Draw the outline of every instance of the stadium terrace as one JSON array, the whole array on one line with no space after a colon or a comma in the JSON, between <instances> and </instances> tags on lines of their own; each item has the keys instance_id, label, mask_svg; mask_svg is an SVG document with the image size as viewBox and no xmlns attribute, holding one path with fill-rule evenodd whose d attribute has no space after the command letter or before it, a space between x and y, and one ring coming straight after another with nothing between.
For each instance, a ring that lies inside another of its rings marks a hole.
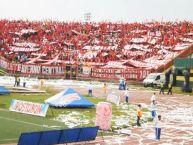
<instances>
[{"instance_id":1,"label":"stadium terrace","mask_svg":"<svg viewBox=\"0 0 193 145\"><path fill-rule=\"evenodd\" d=\"M75 77L79 76L84 77L119 79L121 76L127 79L141 80L145 78L150 72L163 70L171 66L174 59L178 57L185 57L193 52L192 46L193 40L193 24L187 21L175 22L159 22L137 23L111 23L103 22L99 23L59 22L53 21L35 22L19 20L18 21L0 20L0 66L9 72L14 73L18 72L25 75L34 75L52 77L60 77L66 75L66 76Z\"/></svg>"}]
</instances>

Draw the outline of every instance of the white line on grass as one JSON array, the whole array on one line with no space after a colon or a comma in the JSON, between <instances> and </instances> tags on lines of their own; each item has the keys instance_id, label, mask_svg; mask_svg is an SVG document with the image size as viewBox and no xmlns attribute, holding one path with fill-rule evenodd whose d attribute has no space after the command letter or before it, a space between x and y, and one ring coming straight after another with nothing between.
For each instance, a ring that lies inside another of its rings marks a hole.
<instances>
[{"instance_id":1,"label":"white line on grass","mask_svg":"<svg viewBox=\"0 0 193 145\"><path fill-rule=\"evenodd\" d=\"M50 126L44 124L42 125L37 124L29 122L22 121L9 118L4 117L0 117L1 118L7 120L13 121L21 123L29 124L37 126L46 128L53 129L53 128L56 129L60 128L62 126L52 126L48 127ZM11 112L5 109L0 109L0 111L9 112Z\"/></svg>"},{"instance_id":2,"label":"white line on grass","mask_svg":"<svg viewBox=\"0 0 193 145\"><path fill-rule=\"evenodd\" d=\"M53 129L53 128L56 129L56 127L50 127L46 125L41 125L29 122L21 121L22 120L17 120L9 118L4 117L0 117L2 119L16 122L28 124L32 125L46 128Z\"/></svg>"},{"instance_id":3,"label":"white line on grass","mask_svg":"<svg viewBox=\"0 0 193 145\"><path fill-rule=\"evenodd\" d=\"M4 139L0 140L0 142L5 141L14 141L19 139L17 138L14 138L10 139Z\"/></svg>"},{"instance_id":4,"label":"white line on grass","mask_svg":"<svg viewBox=\"0 0 193 145\"><path fill-rule=\"evenodd\" d=\"M2 119L16 122L28 124L32 125L46 128L53 129L53 128L56 129L59 127L61 126L56 127L58 126L52 126L50 127L46 125L41 125L29 122L21 121L22 120L17 120L9 118L4 117L0 117ZM19 139L17 138L14 138L10 139L4 139L0 140L0 142L5 141L14 141ZM10 112L4 109L0 109L1 111L5 111Z\"/></svg>"}]
</instances>

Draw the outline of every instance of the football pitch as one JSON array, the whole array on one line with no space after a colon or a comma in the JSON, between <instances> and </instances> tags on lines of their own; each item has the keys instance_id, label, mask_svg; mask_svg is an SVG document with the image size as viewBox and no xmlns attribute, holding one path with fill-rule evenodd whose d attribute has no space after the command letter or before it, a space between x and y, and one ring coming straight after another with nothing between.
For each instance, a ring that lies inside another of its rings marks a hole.
<instances>
[{"instance_id":1,"label":"football pitch","mask_svg":"<svg viewBox=\"0 0 193 145\"><path fill-rule=\"evenodd\" d=\"M69 127L65 122L54 120L59 114L64 114L62 115L71 114L72 111L77 112L80 116L80 113L92 120L95 115L95 108L79 109L81 108L53 108L49 107L46 117L42 117L25 114L14 112L9 111L9 109L10 103L12 99L15 99L38 103L42 103L48 98L52 96L57 92L54 90L49 89L47 94L38 94L12 93L9 95L0 95L0 144L11 143L17 143L21 133L28 132L42 131L49 130L57 130L61 129L70 128ZM89 99L96 104L97 103L102 100L99 100L93 97L91 98L85 97ZM93 121L90 123L86 126L90 125L94 126L93 125ZM82 125L83 124L79 124L77 127ZM76 118L80 118L78 115ZM71 122L70 118L68 121ZM75 116L77 115L76 113Z\"/></svg>"},{"instance_id":2,"label":"football pitch","mask_svg":"<svg viewBox=\"0 0 193 145\"><path fill-rule=\"evenodd\" d=\"M46 117L47 118L42 117L27 115L19 113L9 111L4 109L0 109L0 144L7 143L17 143L21 133L24 132L42 131L45 130L52 130L66 128L65 124L64 123L52 120L50 118Z\"/></svg>"}]
</instances>

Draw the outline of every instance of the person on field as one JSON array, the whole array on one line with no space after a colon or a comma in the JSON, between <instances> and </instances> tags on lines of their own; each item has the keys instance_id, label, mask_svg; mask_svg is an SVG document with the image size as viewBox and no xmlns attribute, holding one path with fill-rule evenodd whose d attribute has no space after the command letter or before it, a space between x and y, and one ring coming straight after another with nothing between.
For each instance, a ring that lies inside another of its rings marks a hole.
<instances>
[{"instance_id":1,"label":"person on field","mask_svg":"<svg viewBox=\"0 0 193 145\"><path fill-rule=\"evenodd\" d=\"M126 103L130 102L129 101L129 90L130 89L126 88L124 95Z\"/></svg>"},{"instance_id":2,"label":"person on field","mask_svg":"<svg viewBox=\"0 0 193 145\"><path fill-rule=\"evenodd\" d=\"M156 140L160 140L161 132L161 115L157 115L159 116L155 119L155 138Z\"/></svg>"},{"instance_id":3,"label":"person on field","mask_svg":"<svg viewBox=\"0 0 193 145\"><path fill-rule=\"evenodd\" d=\"M170 82L168 85L168 93L166 94L170 95L168 94L172 95L172 84Z\"/></svg>"},{"instance_id":4,"label":"person on field","mask_svg":"<svg viewBox=\"0 0 193 145\"><path fill-rule=\"evenodd\" d=\"M17 85L17 75L15 75L15 80L14 87L18 86Z\"/></svg>"},{"instance_id":5,"label":"person on field","mask_svg":"<svg viewBox=\"0 0 193 145\"><path fill-rule=\"evenodd\" d=\"M141 126L140 122L142 115L141 104L138 104L137 113L137 126Z\"/></svg>"},{"instance_id":6,"label":"person on field","mask_svg":"<svg viewBox=\"0 0 193 145\"><path fill-rule=\"evenodd\" d=\"M17 87L21 86L20 85L20 77L17 77Z\"/></svg>"},{"instance_id":7,"label":"person on field","mask_svg":"<svg viewBox=\"0 0 193 145\"><path fill-rule=\"evenodd\" d=\"M23 87L26 87L26 78L24 76L23 81Z\"/></svg>"},{"instance_id":8,"label":"person on field","mask_svg":"<svg viewBox=\"0 0 193 145\"><path fill-rule=\"evenodd\" d=\"M151 114L153 120L156 116L156 101L154 99L151 103Z\"/></svg>"},{"instance_id":9,"label":"person on field","mask_svg":"<svg viewBox=\"0 0 193 145\"><path fill-rule=\"evenodd\" d=\"M88 87L88 96L92 96L93 95L92 92L93 94L91 82Z\"/></svg>"},{"instance_id":10,"label":"person on field","mask_svg":"<svg viewBox=\"0 0 193 145\"><path fill-rule=\"evenodd\" d=\"M164 96L164 84L165 83L161 82L161 86L159 94L163 94Z\"/></svg>"},{"instance_id":11,"label":"person on field","mask_svg":"<svg viewBox=\"0 0 193 145\"><path fill-rule=\"evenodd\" d=\"M106 98L107 96L107 85L108 84L104 83L103 88L103 97Z\"/></svg>"},{"instance_id":12,"label":"person on field","mask_svg":"<svg viewBox=\"0 0 193 145\"><path fill-rule=\"evenodd\" d=\"M156 101L156 93L153 93L152 97L151 98L151 102Z\"/></svg>"}]
</instances>

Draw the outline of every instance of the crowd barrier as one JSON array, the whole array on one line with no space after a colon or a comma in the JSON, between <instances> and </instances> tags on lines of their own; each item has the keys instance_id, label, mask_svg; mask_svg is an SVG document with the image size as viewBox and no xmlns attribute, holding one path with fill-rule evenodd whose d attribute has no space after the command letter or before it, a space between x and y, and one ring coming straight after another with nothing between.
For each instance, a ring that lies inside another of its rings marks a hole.
<instances>
[{"instance_id":1,"label":"crowd barrier","mask_svg":"<svg viewBox=\"0 0 193 145\"><path fill-rule=\"evenodd\" d=\"M99 128L98 126L94 127L88 127L78 128L59 130L43 131L39 132L23 133L22 133L19 139L18 144L19 145L45 145L60 144L64 144L76 142L83 142L95 140L96 137L98 132Z\"/></svg>"},{"instance_id":2,"label":"crowd barrier","mask_svg":"<svg viewBox=\"0 0 193 145\"><path fill-rule=\"evenodd\" d=\"M107 68L99 68L92 66L92 68L89 73L83 74L85 73L80 71L84 68L80 68L80 66L76 65L56 65L58 66L50 65L30 64L15 63L11 62L10 62L2 57L0 57L0 67L1 67L11 74L19 73L23 76L37 76L41 78L57 78L74 79L78 79L78 77L85 79L88 78L92 78L110 80L119 80L120 78L124 78L127 80L141 80L145 78L151 71L152 70L149 70L138 68L125 69Z\"/></svg>"}]
</instances>

